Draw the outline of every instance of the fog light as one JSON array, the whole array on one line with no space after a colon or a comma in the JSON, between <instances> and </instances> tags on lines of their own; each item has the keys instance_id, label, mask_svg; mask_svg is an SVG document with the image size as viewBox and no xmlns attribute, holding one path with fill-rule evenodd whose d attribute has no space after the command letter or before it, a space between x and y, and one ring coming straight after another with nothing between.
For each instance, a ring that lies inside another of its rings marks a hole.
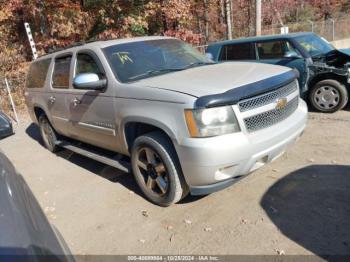
<instances>
[{"instance_id":1,"label":"fog light","mask_svg":"<svg viewBox=\"0 0 350 262\"><path fill-rule=\"evenodd\" d=\"M218 180L223 180L233 177L235 173L235 165L229 165L231 166L222 167L224 168L219 168L215 173L215 179Z\"/></svg>"},{"instance_id":2,"label":"fog light","mask_svg":"<svg viewBox=\"0 0 350 262\"><path fill-rule=\"evenodd\" d=\"M252 172L260 168L266 164L268 160L268 155L265 156L256 161L254 165L251 169L250 172Z\"/></svg>"},{"instance_id":3,"label":"fog light","mask_svg":"<svg viewBox=\"0 0 350 262\"><path fill-rule=\"evenodd\" d=\"M268 156L267 155L263 157L256 162L259 163L263 165L266 164L268 160Z\"/></svg>"}]
</instances>

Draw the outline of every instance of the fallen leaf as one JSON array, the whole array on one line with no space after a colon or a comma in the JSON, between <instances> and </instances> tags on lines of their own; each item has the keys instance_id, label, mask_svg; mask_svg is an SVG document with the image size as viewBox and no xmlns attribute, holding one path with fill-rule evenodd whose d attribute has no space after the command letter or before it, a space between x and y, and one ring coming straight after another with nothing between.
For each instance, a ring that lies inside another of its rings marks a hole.
<instances>
[{"instance_id":1,"label":"fallen leaf","mask_svg":"<svg viewBox=\"0 0 350 262\"><path fill-rule=\"evenodd\" d=\"M285 251L283 250L275 249L276 253L279 255L285 255Z\"/></svg>"},{"instance_id":2,"label":"fallen leaf","mask_svg":"<svg viewBox=\"0 0 350 262\"><path fill-rule=\"evenodd\" d=\"M241 224L247 224L248 222L248 220L246 219L241 219Z\"/></svg>"},{"instance_id":3,"label":"fallen leaf","mask_svg":"<svg viewBox=\"0 0 350 262\"><path fill-rule=\"evenodd\" d=\"M166 225L166 229L170 231L171 230L173 229L173 226L171 225Z\"/></svg>"},{"instance_id":4,"label":"fallen leaf","mask_svg":"<svg viewBox=\"0 0 350 262\"><path fill-rule=\"evenodd\" d=\"M278 172L278 170L276 169L272 169L272 172Z\"/></svg>"},{"instance_id":5,"label":"fallen leaf","mask_svg":"<svg viewBox=\"0 0 350 262\"><path fill-rule=\"evenodd\" d=\"M176 234L172 234L169 239L170 242L173 242L175 235Z\"/></svg>"},{"instance_id":6,"label":"fallen leaf","mask_svg":"<svg viewBox=\"0 0 350 262\"><path fill-rule=\"evenodd\" d=\"M212 228L210 227L205 227L204 230L206 232L211 232L212 230Z\"/></svg>"},{"instance_id":7,"label":"fallen leaf","mask_svg":"<svg viewBox=\"0 0 350 262\"><path fill-rule=\"evenodd\" d=\"M192 221L187 219L185 219L184 222L189 225L192 224Z\"/></svg>"},{"instance_id":8,"label":"fallen leaf","mask_svg":"<svg viewBox=\"0 0 350 262\"><path fill-rule=\"evenodd\" d=\"M147 211L148 210L144 210L143 209L142 214L144 217L149 217L149 215Z\"/></svg>"}]
</instances>

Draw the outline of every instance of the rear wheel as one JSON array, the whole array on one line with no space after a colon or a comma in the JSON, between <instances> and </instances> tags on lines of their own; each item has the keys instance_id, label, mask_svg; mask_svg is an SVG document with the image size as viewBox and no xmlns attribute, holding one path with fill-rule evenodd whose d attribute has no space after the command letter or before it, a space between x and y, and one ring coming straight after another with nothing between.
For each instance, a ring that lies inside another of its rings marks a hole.
<instances>
[{"instance_id":1,"label":"rear wheel","mask_svg":"<svg viewBox=\"0 0 350 262\"><path fill-rule=\"evenodd\" d=\"M339 82L335 80L330 79L328 80L324 80L319 82L311 89L309 97L311 103L314 108L320 112L331 113L335 112L345 107L347 103L348 99L348 94L347 90L345 86Z\"/></svg>"},{"instance_id":2,"label":"rear wheel","mask_svg":"<svg viewBox=\"0 0 350 262\"><path fill-rule=\"evenodd\" d=\"M147 198L154 203L161 206L168 206L179 201L188 194L188 188L183 178L182 172L178 161L176 153L169 139L162 132L153 132L148 134L138 137L133 144L131 160L134 177L140 188Z\"/></svg>"},{"instance_id":3,"label":"rear wheel","mask_svg":"<svg viewBox=\"0 0 350 262\"><path fill-rule=\"evenodd\" d=\"M49 121L45 115L41 115L39 118L39 125L40 131L42 138L44 146L50 151L52 152L56 152L58 148L57 144L56 146L57 138L57 134L51 125Z\"/></svg>"}]
</instances>

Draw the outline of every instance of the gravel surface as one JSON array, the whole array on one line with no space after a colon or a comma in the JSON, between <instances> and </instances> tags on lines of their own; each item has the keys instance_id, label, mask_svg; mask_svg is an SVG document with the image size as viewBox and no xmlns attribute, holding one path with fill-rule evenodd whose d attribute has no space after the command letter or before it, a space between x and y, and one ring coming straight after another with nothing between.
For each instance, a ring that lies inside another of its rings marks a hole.
<instances>
[{"instance_id":1,"label":"gravel surface","mask_svg":"<svg viewBox=\"0 0 350 262\"><path fill-rule=\"evenodd\" d=\"M310 113L308 125L303 137L282 157L225 190L203 197L189 197L182 202L167 208L162 208L149 203L138 190L132 176L65 150L56 155L49 152L41 145L38 128L28 120L24 119L16 131L16 135L0 141L0 147L11 160L27 182L50 220L60 231L74 254L270 254L315 254L319 256L326 254L350 254L350 110L329 114Z\"/></svg>"}]
</instances>

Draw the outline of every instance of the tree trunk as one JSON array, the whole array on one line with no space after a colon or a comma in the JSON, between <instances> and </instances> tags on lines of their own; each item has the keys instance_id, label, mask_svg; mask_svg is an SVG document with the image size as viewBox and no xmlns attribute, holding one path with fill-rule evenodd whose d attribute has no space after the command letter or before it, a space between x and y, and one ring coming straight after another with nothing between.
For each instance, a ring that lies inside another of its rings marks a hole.
<instances>
[{"instance_id":1,"label":"tree trunk","mask_svg":"<svg viewBox=\"0 0 350 262\"><path fill-rule=\"evenodd\" d=\"M163 27L163 32L166 32L168 30L168 26L167 22L166 17L163 11L161 11L161 16ZM164 5L164 0L161 0L160 3L163 8Z\"/></svg>"},{"instance_id":2,"label":"tree trunk","mask_svg":"<svg viewBox=\"0 0 350 262\"><path fill-rule=\"evenodd\" d=\"M226 11L227 33L228 39L231 40L232 38L232 28L231 13L232 13L231 10L230 0L226 0Z\"/></svg>"},{"instance_id":3,"label":"tree trunk","mask_svg":"<svg viewBox=\"0 0 350 262\"><path fill-rule=\"evenodd\" d=\"M208 0L204 0L204 13L205 29L205 36L206 42L208 41L209 37L209 18L208 11L209 7L208 4Z\"/></svg>"},{"instance_id":4,"label":"tree trunk","mask_svg":"<svg viewBox=\"0 0 350 262\"><path fill-rule=\"evenodd\" d=\"M256 0L256 35L259 36L261 35L261 26L262 10L262 4L261 0Z\"/></svg>"}]
</instances>

